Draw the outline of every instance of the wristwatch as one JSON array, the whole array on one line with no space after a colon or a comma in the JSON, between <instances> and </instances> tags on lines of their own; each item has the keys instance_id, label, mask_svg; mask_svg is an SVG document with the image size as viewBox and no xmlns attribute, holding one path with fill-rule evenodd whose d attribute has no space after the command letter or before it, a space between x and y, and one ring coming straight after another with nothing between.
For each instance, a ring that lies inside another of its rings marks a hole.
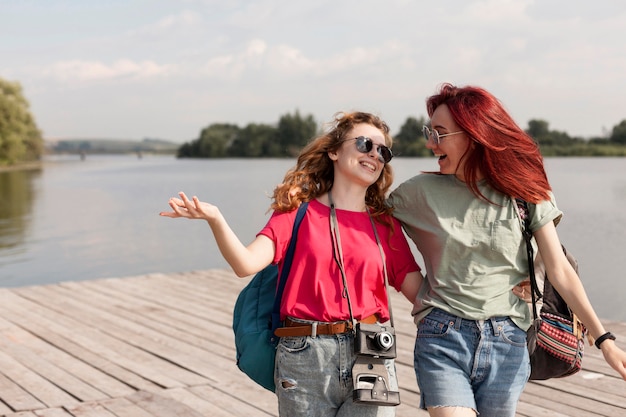
<instances>
[{"instance_id":1,"label":"wristwatch","mask_svg":"<svg viewBox=\"0 0 626 417\"><path fill-rule=\"evenodd\" d=\"M606 340L608 339L612 340L616 340L616 338L611 332L607 332L605 333L596 339L594 343L597 348L600 349L600 345Z\"/></svg>"}]
</instances>

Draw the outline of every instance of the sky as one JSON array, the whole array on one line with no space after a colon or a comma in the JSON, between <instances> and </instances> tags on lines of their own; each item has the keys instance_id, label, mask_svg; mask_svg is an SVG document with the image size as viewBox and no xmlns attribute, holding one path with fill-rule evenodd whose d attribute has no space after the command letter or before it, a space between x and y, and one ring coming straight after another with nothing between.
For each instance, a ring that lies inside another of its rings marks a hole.
<instances>
[{"instance_id":1,"label":"sky","mask_svg":"<svg viewBox=\"0 0 626 417\"><path fill-rule=\"evenodd\" d=\"M523 129L532 118L548 121L549 128L580 137L605 136L626 117L626 3L622 0L345 0L246 0L0 0L0 79L20 82L37 124L46 139L93 138L129 139L158 138L183 143L197 138L202 129L214 123L231 123L243 127L250 123L275 124L284 114L312 115L320 126L338 111L371 111L386 120L395 135L408 117L426 116L424 101L443 83L481 86L498 97Z\"/></svg>"}]
</instances>

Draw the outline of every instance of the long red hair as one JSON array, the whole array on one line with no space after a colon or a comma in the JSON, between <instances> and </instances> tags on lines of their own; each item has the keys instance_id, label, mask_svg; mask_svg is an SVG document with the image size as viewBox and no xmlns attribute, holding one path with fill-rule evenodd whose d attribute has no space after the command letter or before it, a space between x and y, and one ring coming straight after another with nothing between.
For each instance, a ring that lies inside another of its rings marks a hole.
<instances>
[{"instance_id":1,"label":"long red hair","mask_svg":"<svg viewBox=\"0 0 626 417\"><path fill-rule=\"evenodd\" d=\"M484 89L473 86L457 87L447 83L440 87L439 92L427 99L426 104L428 114L430 118L438 106L446 103L454 120L469 137L472 142L465 156L466 160L464 173L468 186L477 197L487 199L478 189L478 179L481 174L491 187L504 194L533 203L549 199L550 185L547 178L539 148L535 141L522 129L515 122L498 99Z\"/></svg>"}]
</instances>

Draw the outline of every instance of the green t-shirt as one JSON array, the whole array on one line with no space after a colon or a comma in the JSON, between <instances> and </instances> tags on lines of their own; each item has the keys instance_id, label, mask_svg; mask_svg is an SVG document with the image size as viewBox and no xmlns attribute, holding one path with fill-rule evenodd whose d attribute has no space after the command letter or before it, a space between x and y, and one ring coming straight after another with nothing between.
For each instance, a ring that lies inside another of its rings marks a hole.
<instances>
[{"instance_id":1,"label":"green t-shirt","mask_svg":"<svg viewBox=\"0 0 626 417\"><path fill-rule=\"evenodd\" d=\"M528 277L527 254L517 207L512 198L494 190L484 181L479 182L479 189L493 204L476 197L467 186L453 175L421 174L406 181L390 194L389 202L395 209L393 215L401 221L404 229L416 245L423 257L427 274L421 287L412 313L416 324L435 307L460 317L473 320L483 320L493 317L509 316L520 328L527 330L530 326L530 314L527 304L511 292L513 287ZM531 230L535 231L551 221L558 220L562 214L551 195L551 199L535 205L529 204Z\"/></svg>"}]
</instances>

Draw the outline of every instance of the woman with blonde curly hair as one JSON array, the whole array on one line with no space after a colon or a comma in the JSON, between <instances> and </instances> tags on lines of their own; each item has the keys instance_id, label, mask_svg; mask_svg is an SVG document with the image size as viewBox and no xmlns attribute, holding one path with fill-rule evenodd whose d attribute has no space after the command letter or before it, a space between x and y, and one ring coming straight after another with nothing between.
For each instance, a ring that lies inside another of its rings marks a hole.
<instances>
[{"instance_id":1,"label":"woman with blonde curly hair","mask_svg":"<svg viewBox=\"0 0 626 417\"><path fill-rule=\"evenodd\" d=\"M413 303L422 277L398 221L393 218L385 199L393 178L390 165L392 140L387 124L377 116L362 112L338 113L326 132L309 143L298 157L295 167L288 171L283 181L274 191L271 207L274 211L267 224L250 244L245 246L233 232L217 207L194 198L190 199L183 193L168 202L173 212L163 212L163 216L207 220L222 254L238 276L243 277L256 273L271 263L282 265L298 207L302 202L308 202L307 211L300 227L292 265L282 298L281 317L285 325L276 332L281 337L277 349L275 378L280 416L394 416L394 407L360 404L353 402L354 383L351 373L355 359L353 321L385 323L390 317L382 256L378 241L384 253L389 285L400 291ZM398 391L393 360L386 360L384 364L390 376L390 390Z\"/></svg>"}]
</instances>

